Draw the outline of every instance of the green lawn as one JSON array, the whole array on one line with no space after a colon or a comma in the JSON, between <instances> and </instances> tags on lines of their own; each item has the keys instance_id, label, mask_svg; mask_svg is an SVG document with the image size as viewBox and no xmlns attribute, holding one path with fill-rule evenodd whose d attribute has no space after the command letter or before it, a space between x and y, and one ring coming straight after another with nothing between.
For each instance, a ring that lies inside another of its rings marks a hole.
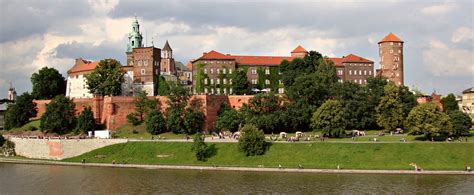
<instances>
[{"instance_id":1,"label":"green lawn","mask_svg":"<svg viewBox=\"0 0 474 195\"><path fill-rule=\"evenodd\" d=\"M15 128L11 128L13 129L9 130L10 132L17 131L25 131L29 129L31 127L35 127L38 131L40 128L40 120L38 119L34 120L29 121L27 124L26 124L21 127Z\"/></svg>"},{"instance_id":2,"label":"green lawn","mask_svg":"<svg viewBox=\"0 0 474 195\"><path fill-rule=\"evenodd\" d=\"M140 124L142 125L135 126L128 124L127 124L120 127L115 130L113 136L116 138L140 139L146 140L150 140L152 137L152 135L146 131L146 129L145 124ZM184 134L176 134L169 132L153 136L156 139L182 139L186 138Z\"/></svg>"},{"instance_id":3,"label":"green lawn","mask_svg":"<svg viewBox=\"0 0 474 195\"><path fill-rule=\"evenodd\" d=\"M191 165L206 165L256 167L261 164L267 167L276 167L280 164L284 167L296 168L297 164L301 164L306 168L336 168L338 164L342 169L374 169L407 170L412 168L408 165L413 162L427 170L462 170L467 163L474 167L474 144L466 143L360 143L356 144L350 143L274 143L264 156L246 157L237 150L236 143L215 143L215 154L205 162L196 161L189 142L128 142L128 143L112 145L89 152L80 156L63 160L71 162L79 162L85 158L87 162L110 163L114 160L118 163L141 164Z\"/></svg>"}]
</instances>

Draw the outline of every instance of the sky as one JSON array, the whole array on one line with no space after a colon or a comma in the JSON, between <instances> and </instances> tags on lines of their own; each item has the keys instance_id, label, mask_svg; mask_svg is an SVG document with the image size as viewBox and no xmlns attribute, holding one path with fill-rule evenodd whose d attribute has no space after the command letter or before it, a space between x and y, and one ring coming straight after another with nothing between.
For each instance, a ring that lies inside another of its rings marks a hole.
<instances>
[{"instance_id":1,"label":"sky","mask_svg":"<svg viewBox=\"0 0 474 195\"><path fill-rule=\"evenodd\" d=\"M131 21L137 16L146 46L153 45L161 49L167 39L173 50L175 59L184 63L200 57L203 52L214 50L224 53L244 55L271 55L288 56L296 46L301 45L308 50L314 50L330 57L341 57L351 53L374 61L376 68L380 67L377 42L392 31L404 41L404 63L405 85L429 94L435 91L444 95L448 93L461 94L462 90L474 86L474 4L472 0L458 1L397 0L387 1L370 0L274 1L263 0L217 1L196 1L110 0L0 0L0 98L5 98L11 82L19 94L31 90L30 76L45 66L56 68L65 77L77 58L82 58L95 61L107 58L115 58L126 64L127 33L131 31Z\"/></svg>"}]
</instances>

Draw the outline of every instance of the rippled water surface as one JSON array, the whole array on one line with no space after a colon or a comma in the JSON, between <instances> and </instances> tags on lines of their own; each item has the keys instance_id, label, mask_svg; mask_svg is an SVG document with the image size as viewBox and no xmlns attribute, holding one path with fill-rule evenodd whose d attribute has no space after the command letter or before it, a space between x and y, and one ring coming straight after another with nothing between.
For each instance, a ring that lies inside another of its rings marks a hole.
<instances>
[{"instance_id":1,"label":"rippled water surface","mask_svg":"<svg viewBox=\"0 0 474 195\"><path fill-rule=\"evenodd\" d=\"M386 193L409 194L417 193L426 194L474 194L474 177L465 175L385 175L363 174L327 174L305 173L232 172L214 171L174 170L139 169L129 168L87 167L47 165L0 164L0 194L103 194L136 193L144 194L153 193L207 193L228 194L267 193L271 192L293 194L338 193Z\"/></svg>"}]
</instances>

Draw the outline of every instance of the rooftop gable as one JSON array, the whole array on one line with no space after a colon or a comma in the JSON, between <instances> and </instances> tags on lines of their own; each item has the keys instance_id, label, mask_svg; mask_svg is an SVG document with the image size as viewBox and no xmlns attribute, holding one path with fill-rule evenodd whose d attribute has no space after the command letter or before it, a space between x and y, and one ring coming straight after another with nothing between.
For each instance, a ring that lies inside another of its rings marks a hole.
<instances>
[{"instance_id":1,"label":"rooftop gable","mask_svg":"<svg viewBox=\"0 0 474 195\"><path fill-rule=\"evenodd\" d=\"M378 42L379 44L385 42L399 42L403 43L403 42L399 37L392 33L389 33L388 35L384 37L381 41Z\"/></svg>"}]
</instances>

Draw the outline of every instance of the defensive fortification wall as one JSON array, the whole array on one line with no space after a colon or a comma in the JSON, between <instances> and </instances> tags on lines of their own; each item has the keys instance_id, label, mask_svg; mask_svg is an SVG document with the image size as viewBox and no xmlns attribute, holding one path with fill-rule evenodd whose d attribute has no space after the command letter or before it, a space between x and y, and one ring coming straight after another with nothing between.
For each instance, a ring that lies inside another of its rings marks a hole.
<instances>
[{"instance_id":1,"label":"defensive fortification wall","mask_svg":"<svg viewBox=\"0 0 474 195\"><path fill-rule=\"evenodd\" d=\"M17 155L23 156L28 158L45 159L50 159L59 160L72 157L77 156L90 151L103 147L114 144L127 142L127 139L36 139L24 138L12 137L8 139L15 143L15 151Z\"/></svg>"}]
</instances>

